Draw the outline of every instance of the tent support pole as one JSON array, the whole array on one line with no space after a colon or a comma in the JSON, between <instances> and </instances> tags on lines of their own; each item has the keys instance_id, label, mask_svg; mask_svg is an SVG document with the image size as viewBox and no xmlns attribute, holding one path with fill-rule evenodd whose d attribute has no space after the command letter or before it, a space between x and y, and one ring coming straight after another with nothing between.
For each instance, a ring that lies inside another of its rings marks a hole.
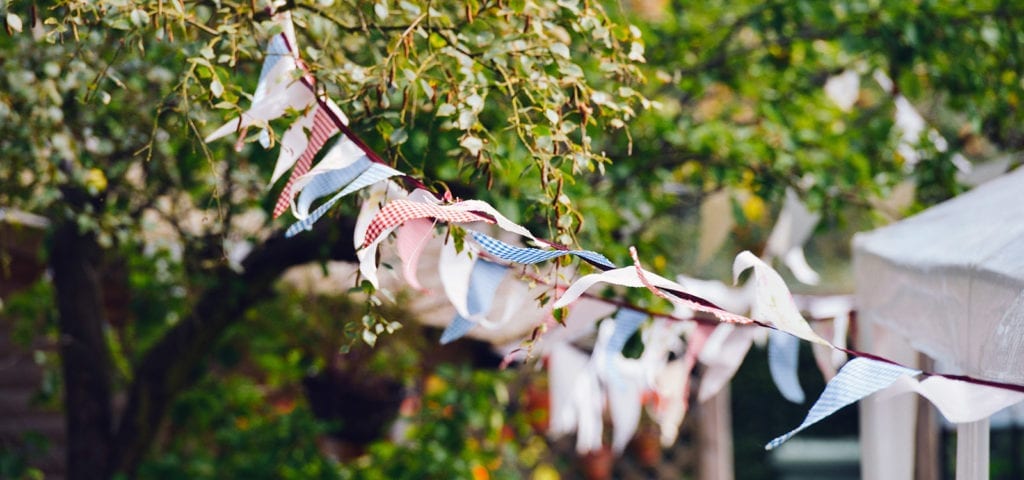
<instances>
[{"instance_id":1,"label":"tent support pole","mask_svg":"<svg viewBox=\"0 0 1024 480\"><path fill-rule=\"evenodd\" d=\"M989 478L989 419L987 418L976 422L957 424L957 447L956 480L977 480Z\"/></svg>"}]
</instances>

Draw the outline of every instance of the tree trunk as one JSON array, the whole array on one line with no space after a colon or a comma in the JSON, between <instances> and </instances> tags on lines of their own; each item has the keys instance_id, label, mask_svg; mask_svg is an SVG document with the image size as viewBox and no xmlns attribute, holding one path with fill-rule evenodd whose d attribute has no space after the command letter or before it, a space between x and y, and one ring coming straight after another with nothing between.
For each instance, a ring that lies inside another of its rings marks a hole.
<instances>
[{"instance_id":1,"label":"tree trunk","mask_svg":"<svg viewBox=\"0 0 1024 480\"><path fill-rule=\"evenodd\" d=\"M64 379L67 438L67 472L70 479L100 479L108 476L107 460L110 452L112 435L111 372L109 354L103 331L104 321L100 287L96 270L100 250L91 234L80 232L74 222L66 222L56 227L50 243L49 261L52 271L59 317L60 347Z\"/></svg>"}]
</instances>

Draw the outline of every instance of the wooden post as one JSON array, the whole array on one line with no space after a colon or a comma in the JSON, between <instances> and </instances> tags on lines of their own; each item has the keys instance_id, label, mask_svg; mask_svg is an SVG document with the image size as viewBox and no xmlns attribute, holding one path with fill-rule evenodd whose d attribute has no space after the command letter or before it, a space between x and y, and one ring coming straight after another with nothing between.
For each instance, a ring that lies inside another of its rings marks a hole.
<instances>
[{"instance_id":1,"label":"wooden post","mask_svg":"<svg viewBox=\"0 0 1024 480\"><path fill-rule=\"evenodd\" d=\"M917 399L911 395L903 395L879 401L875 394L859 401L860 417L861 472L863 479L880 480L910 480L914 478L915 440L915 422L917 418ZM907 366L916 367L918 356L906 341L877 324L859 321L857 330L858 346L863 350L884 355Z\"/></svg>"},{"instance_id":2,"label":"wooden post","mask_svg":"<svg viewBox=\"0 0 1024 480\"><path fill-rule=\"evenodd\" d=\"M957 429L957 447L956 480L983 480L989 478L989 418L975 422L958 424Z\"/></svg>"},{"instance_id":3,"label":"wooden post","mask_svg":"<svg viewBox=\"0 0 1024 480\"><path fill-rule=\"evenodd\" d=\"M699 453L698 474L699 480L734 480L734 470L731 413L730 386L726 385L720 392L700 405L701 414L697 418L698 449Z\"/></svg>"},{"instance_id":4,"label":"wooden post","mask_svg":"<svg viewBox=\"0 0 1024 480\"><path fill-rule=\"evenodd\" d=\"M939 424L935 409L927 398L914 394L917 399L917 411L915 441L916 443L914 465L914 480L927 480L943 478L939 460L940 439ZM920 368L931 371L934 367L934 362L925 354L919 352L918 356Z\"/></svg>"}]
</instances>

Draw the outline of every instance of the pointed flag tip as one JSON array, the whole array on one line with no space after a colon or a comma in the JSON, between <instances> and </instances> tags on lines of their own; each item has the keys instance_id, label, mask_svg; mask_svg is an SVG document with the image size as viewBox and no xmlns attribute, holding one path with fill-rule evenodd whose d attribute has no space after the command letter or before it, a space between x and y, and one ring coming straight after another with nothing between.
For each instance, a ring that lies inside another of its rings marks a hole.
<instances>
[{"instance_id":1,"label":"pointed flag tip","mask_svg":"<svg viewBox=\"0 0 1024 480\"><path fill-rule=\"evenodd\" d=\"M466 335L477 323L468 320L459 315L457 313L452 322L446 327L441 336L439 343L442 345L446 345Z\"/></svg>"}]
</instances>

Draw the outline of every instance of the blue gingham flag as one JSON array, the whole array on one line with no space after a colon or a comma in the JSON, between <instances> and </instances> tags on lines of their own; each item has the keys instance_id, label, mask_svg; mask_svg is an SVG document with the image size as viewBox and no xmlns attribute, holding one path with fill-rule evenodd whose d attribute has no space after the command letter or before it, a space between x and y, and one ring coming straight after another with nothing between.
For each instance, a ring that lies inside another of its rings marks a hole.
<instances>
[{"instance_id":1,"label":"blue gingham flag","mask_svg":"<svg viewBox=\"0 0 1024 480\"><path fill-rule=\"evenodd\" d=\"M544 250L533 248L523 248L510 245L479 232L471 232L477 243L488 253L504 260L516 263L527 264L533 264L572 254L608 268L615 268L614 264L600 253L583 250Z\"/></svg>"},{"instance_id":2,"label":"blue gingham flag","mask_svg":"<svg viewBox=\"0 0 1024 480\"><path fill-rule=\"evenodd\" d=\"M296 202L296 216L303 219L309 215L309 209L316 200L335 192L350 183L368 168L370 167L371 162L367 156L363 155L351 164L341 168L325 171L312 178L302 189Z\"/></svg>"},{"instance_id":3,"label":"blue gingham flag","mask_svg":"<svg viewBox=\"0 0 1024 480\"><path fill-rule=\"evenodd\" d=\"M769 330L768 352L769 368L773 381L784 398L794 403L804 403L805 395L802 389L797 375L799 355L800 339L794 336L779 330Z\"/></svg>"},{"instance_id":4,"label":"blue gingham flag","mask_svg":"<svg viewBox=\"0 0 1024 480\"><path fill-rule=\"evenodd\" d=\"M769 450L776 448L801 431L834 413L844 407L887 387L903 376L917 376L921 371L864 357L858 357L848 362L826 386L821 396L811 408L803 423L795 429L769 442L765 448Z\"/></svg>"},{"instance_id":5,"label":"blue gingham flag","mask_svg":"<svg viewBox=\"0 0 1024 480\"><path fill-rule=\"evenodd\" d=\"M612 334L607 343L605 359L605 368L608 373L609 382L616 386L621 386L622 381L616 368L615 358L617 354L621 353L627 341L639 328L643 321L647 318L647 314L626 308L621 308L614 317L614 329Z\"/></svg>"},{"instance_id":6,"label":"blue gingham flag","mask_svg":"<svg viewBox=\"0 0 1024 480\"><path fill-rule=\"evenodd\" d=\"M646 314L627 308L621 308L614 318L615 324L615 328L613 333L607 344L607 350L609 354L620 353L628 340L639 328L642 322L647 318Z\"/></svg>"},{"instance_id":7,"label":"blue gingham flag","mask_svg":"<svg viewBox=\"0 0 1024 480\"><path fill-rule=\"evenodd\" d=\"M477 259L473 266L470 276L467 298L467 309L469 314L473 316L487 313L490 309L497 290L507 272L508 268L502 265L482 259ZM476 325L476 322L465 318L458 313L442 334L440 344L447 344L463 336Z\"/></svg>"},{"instance_id":8,"label":"blue gingham flag","mask_svg":"<svg viewBox=\"0 0 1024 480\"><path fill-rule=\"evenodd\" d=\"M285 233L285 237L291 237L304 230L310 230L313 224L317 221L338 201L342 198L350 194L376 183L391 177L404 175L403 173L386 165L378 163L372 163L369 167L350 183L340 192L316 209L306 218L291 225Z\"/></svg>"}]
</instances>

